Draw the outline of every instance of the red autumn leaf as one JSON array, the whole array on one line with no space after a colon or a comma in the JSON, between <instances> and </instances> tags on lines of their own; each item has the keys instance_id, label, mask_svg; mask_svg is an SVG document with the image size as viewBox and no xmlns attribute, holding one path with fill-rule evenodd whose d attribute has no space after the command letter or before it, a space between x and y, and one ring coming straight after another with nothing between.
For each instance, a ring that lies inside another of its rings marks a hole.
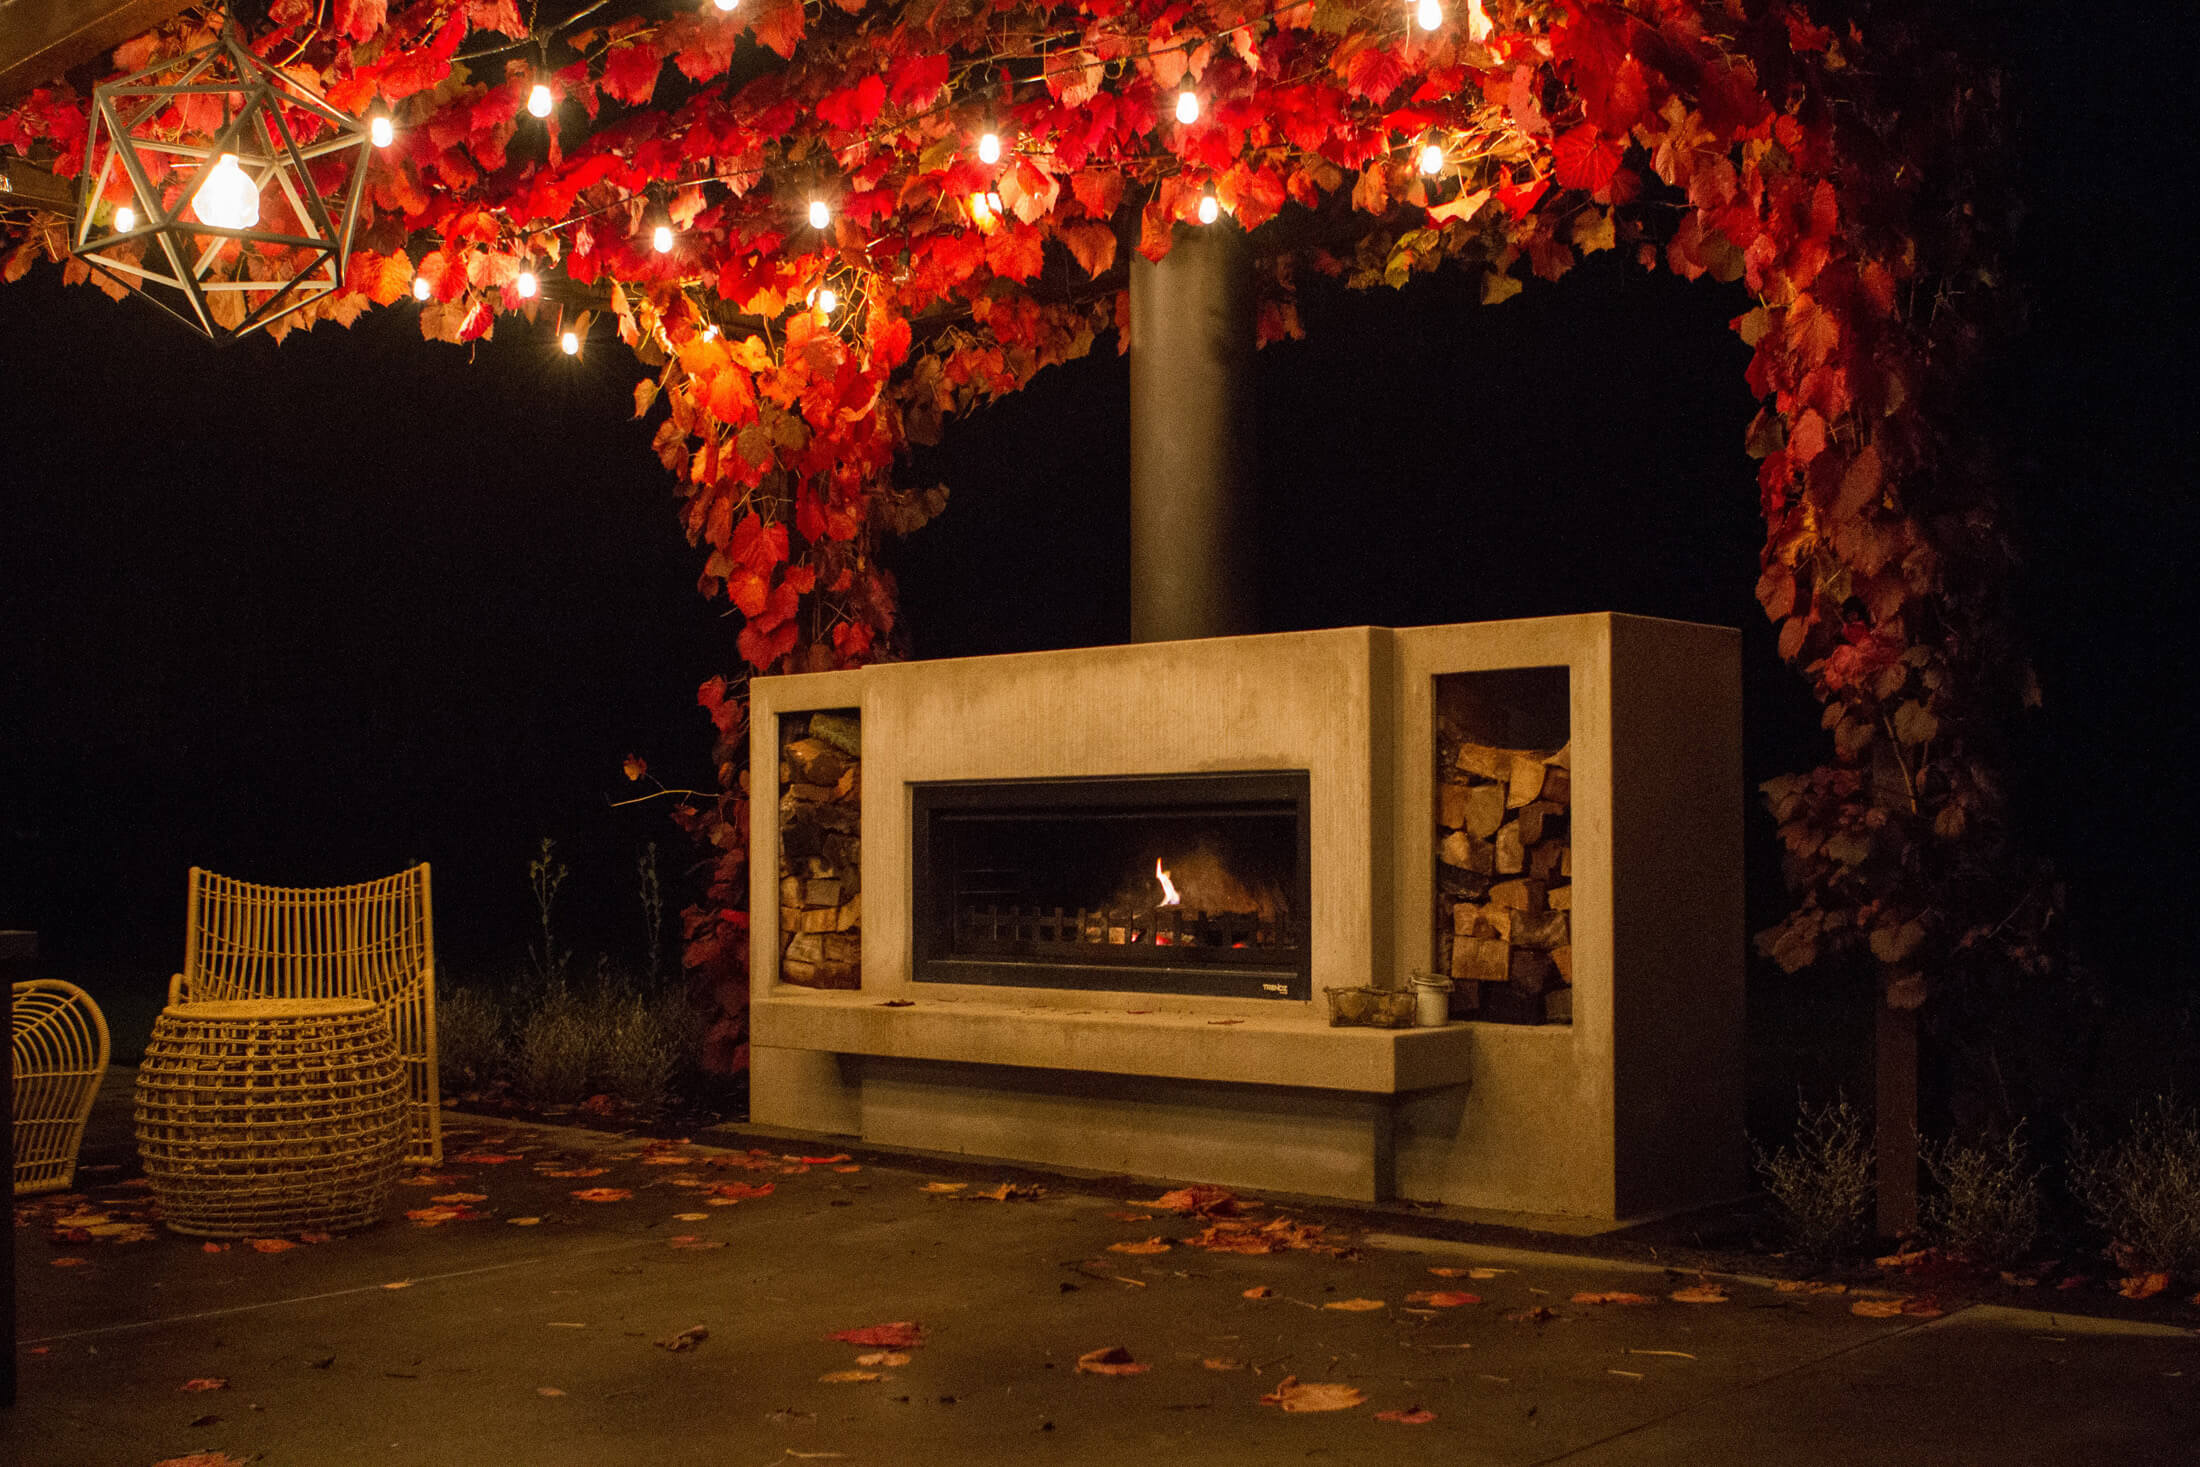
<instances>
[{"instance_id":1,"label":"red autumn leaf","mask_svg":"<svg viewBox=\"0 0 2200 1467\"><path fill-rule=\"evenodd\" d=\"M1023 281L1036 277L1043 267L1043 234L1033 227L1003 228L985 240L985 255L987 264L994 274L1008 280Z\"/></svg>"},{"instance_id":2,"label":"red autumn leaf","mask_svg":"<svg viewBox=\"0 0 2200 1467\"><path fill-rule=\"evenodd\" d=\"M911 1321L899 1321L830 1333L826 1338L831 1341L884 1349L901 1350L915 1348L925 1343L921 1324Z\"/></svg>"},{"instance_id":3,"label":"red autumn leaf","mask_svg":"<svg viewBox=\"0 0 2200 1467\"><path fill-rule=\"evenodd\" d=\"M1107 1250L1125 1254L1144 1255L1160 1254L1170 1251L1173 1245L1166 1239L1157 1236L1141 1241L1112 1243Z\"/></svg>"},{"instance_id":4,"label":"red autumn leaf","mask_svg":"<svg viewBox=\"0 0 2200 1467\"><path fill-rule=\"evenodd\" d=\"M1087 213L1097 220L1109 220L1120 204L1124 190L1124 175L1117 169L1086 169L1073 174L1071 180L1072 193Z\"/></svg>"},{"instance_id":5,"label":"red autumn leaf","mask_svg":"<svg viewBox=\"0 0 2200 1467\"><path fill-rule=\"evenodd\" d=\"M1578 1304L1601 1305L1640 1305L1654 1302L1649 1296L1625 1291L1584 1291L1573 1295L1571 1302Z\"/></svg>"},{"instance_id":6,"label":"red autumn leaf","mask_svg":"<svg viewBox=\"0 0 2200 1467\"><path fill-rule=\"evenodd\" d=\"M385 24L388 0L336 0L332 18L333 28L336 33L357 42L366 42Z\"/></svg>"},{"instance_id":7,"label":"red autumn leaf","mask_svg":"<svg viewBox=\"0 0 2200 1467\"><path fill-rule=\"evenodd\" d=\"M1418 1405L1404 1410L1394 1410L1375 1413L1375 1420L1398 1424L1418 1425L1430 1423L1437 1419L1437 1414Z\"/></svg>"},{"instance_id":8,"label":"red autumn leaf","mask_svg":"<svg viewBox=\"0 0 2200 1467\"><path fill-rule=\"evenodd\" d=\"M1277 1405L1286 1412L1325 1412L1352 1408L1364 1403L1366 1395L1356 1387L1339 1383L1300 1383L1295 1376L1287 1376L1279 1383L1274 1391L1261 1397L1261 1403Z\"/></svg>"},{"instance_id":9,"label":"red autumn leaf","mask_svg":"<svg viewBox=\"0 0 2200 1467\"><path fill-rule=\"evenodd\" d=\"M210 1378L195 1378L188 1380L178 1388L183 1392L208 1392L228 1389L229 1383L227 1378Z\"/></svg>"},{"instance_id":10,"label":"red autumn leaf","mask_svg":"<svg viewBox=\"0 0 2200 1467\"><path fill-rule=\"evenodd\" d=\"M731 1182L716 1185L708 1189L711 1195L737 1200L742 1200L769 1196L774 1192L776 1184L768 1182L756 1184L740 1182Z\"/></svg>"},{"instance_id":11,"label":"red autumn leaf","mask_svg":"<svg viewBox=\"0 0 2200 1467\"><path fill-rule=\"evenodd\" d=\"M654 41L645 39L626 42L612 47L606 56L599 87L605 95L630 106L647 105L654 91L663 58Z\"/></svg>"},{"instance_id":12,"label":"red autumn leaf","mask_svg":"<svg viewBox=\"0 0 2200 1467\"><path fill-rule=\"evenodd\" d=\"M1560 135L1552 145L1554 174L1560 186L1598 193L1608 189L1623 157L1623 147L1590 123L1582 123Z\"/></svg>"},{"instance_id":13,"label":"red autumn leaf","mask_svg":"<svg viewBox=\"0 0 2200 1467\"><path fill-rule=\"evenodd\" d=\"M1436 1308L1448 1308L1481 1303L1481 1297L1472 1293L1456 1291L1416 1291L1406 1295L1406 1302L1410 1304L1422 1304Z\"/></svg>"},{"instance_id":14,"label":"red autumn leaf","mask_svg":"<svg viewBox=\"0 0 2200 1467\"><path fill-rule=\"evenodd\" d=\"M1503 185L1492 188L1492 193L1515 220L1525 218L1549 186L1548 178L1539 178L1526 185Z\"/></svg>"},{"instance_id":15,"label":"red autumn leaf","mask_svg":"<svg viewBox=\"0 0 2200 1467\"><path fill-rule=\"evenodd\" d=\"M864 76L856 85L830 92L816 104L816 115L829 125L849 131L863 131L877 117L886 99L886 83L877 75Z\"/></svg>"},{"instance_id":16,"label":"red autumn leaf","mask_svg":"<svg viewBox=\"0 0 2200 1467\"><path fill-rule=\"evenodd\" d=\"M1105 224L1090 222L1074 222L1059 226L1057 233L1072 255L1089 276L1098 277L1113 264L1118 243L1113 229Z\"/></svg>"},{"instance_id":17,"label":"red autumn leaf","mask_svg":"<svg viewBox=\"0 0 2200 1467\"><path fill-rule=\"evenodd\" d=\"M1405 75L1404 64L1394 50L1384 46L1368 46L1348 57L1344 74L1348 90L1355 96L1369 101L1382 102L1397 90Z\"/></svg>"},{"instance_id":18,"label":"red autumn leaf","mask_svg":"<svg viewBox=\"0 0 2200 1467\"><path fill-rule=\"evenodd\" d=\"M752 23L752 33L757 41L783 58L789 58L806 30L802 0L782 0L759 14Z\"/></svg>"},{"instance_id":19,"label":"red autumn leaf","mask_svg":"<svg viewBox=\"0 0 2200 1467\"><path fill-rule=\"evenodd\" d=\"M575 1190L570 1195L577 1200L595 1203L607 1203L628 1200L633 1196L631 1189L612 1187L596 1187Z\"/></svg>"},{"instance_id":20,"label":"red autumn leaf","mask_svg":"<svg viewBox=\"0 0 2200 1467\"><path fill-rule=\"evenodd\" d=\"M894 103L905 108L916 108L929 103L945 85L950 73L950 57L944 52L908 56L896 61L887 71L888 93Z\"/></svg>"},{"instance_id":21,"label":"red autumn leaf","mask_svg":"<svg viewBox=\"0 0 2200 1467\"><path fill-rule=\"evenodd\" d=\"M1075 1369L1079 1372L1113 1376L1121 1376L1142 1373L1150 1369L1148 1364L1136 1362L1125 1347L1111 1346L1085 1353L1078 1358Z\"/></svg>"}]
</instances>

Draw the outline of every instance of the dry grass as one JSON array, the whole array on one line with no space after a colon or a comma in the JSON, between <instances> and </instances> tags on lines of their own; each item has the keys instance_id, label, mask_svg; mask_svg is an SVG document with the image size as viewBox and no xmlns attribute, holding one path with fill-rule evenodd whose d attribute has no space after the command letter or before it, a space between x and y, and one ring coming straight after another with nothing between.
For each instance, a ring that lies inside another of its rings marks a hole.
<instances>
[{"instance_id":1,"label":"dry grass","mask_svg":"<svg viewBox=\"0 0 2200 1467\"><path fill-rule=\"evenodd\" d=\"M2191 1279L2200 1277L2200 1119L2165 1095L2141 1112L2124 1135L2111 1143L2083 1139L2075 1146L2071 1167L2072 1189L2091 1222L2107 1237L2111 1257L2131 1272L2165 1272Z\"/></svg>"},{"instance_id":2,"label":"dry grass","mask_svg":"<svg viewBox=\"0 0 2200 1467\"><path fill-rule=\"evenodd\" d=\"M1925 1201L1925 1220L1929 1234L1938 1245L1983 1266L2005 1268L2028 1256L2039 1233L2041 1201L2038 1169L2033 1166L2019 1127L2002 1137L1968 1145L1953 1142L1923 1147L1923 1160L1939 1192Z\"/></svg>"},{"instance_id":3,"label":"dry grass","mask_svg":"<svg viewBox=\"0 0 2200 1467\"><path fill-rule=\"evenodd\" d=\"M1790 1245L1813 1258L1832 1260L1866 1240L1866 1221L1873 1194L1874 1157L1861 1115L1843 1099L1821 1106L1802 1105L1794 1141L1773 1153L1757 1148L1755 1166L1776 1206L1777 1218Z\"/></svg>"}]
</instances>

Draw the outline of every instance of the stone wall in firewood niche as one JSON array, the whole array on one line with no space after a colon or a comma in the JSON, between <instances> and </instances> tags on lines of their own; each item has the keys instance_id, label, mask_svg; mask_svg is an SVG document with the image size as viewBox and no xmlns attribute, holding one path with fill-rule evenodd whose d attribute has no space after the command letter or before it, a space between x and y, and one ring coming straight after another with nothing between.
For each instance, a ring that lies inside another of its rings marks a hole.
<instances>
[{"instance_id":1,"label":"stone wall in firewood niche","mask_svg":"<svg viewBox=\"0 0 2200 1467\"><path fill-rule=\"evenodd\" d=\"M855 989L861 987L861 731L858 710L843 709L782 716L779 786L781 979L788 984L827 989Z\"/></svg>"},{"instance_id":2,"label":"stone wall in firewood niche","mask_svg":"<svg viewBox=\"0 0 2200 1467\"><path fill-rule=\"evenodd\" d=\"M1570 783L1566 669L1539 668L1438 676L1436 702L1434 967L1454 978L1453 1017L1524 1024L1572 1022Z\"/></svg>"}]
</instances>

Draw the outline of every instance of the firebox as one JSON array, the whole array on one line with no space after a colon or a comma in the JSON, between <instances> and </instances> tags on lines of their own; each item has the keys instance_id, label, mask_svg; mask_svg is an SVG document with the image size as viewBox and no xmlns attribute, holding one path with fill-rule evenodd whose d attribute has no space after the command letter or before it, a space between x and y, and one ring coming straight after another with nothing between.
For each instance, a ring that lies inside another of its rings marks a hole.
<instances>
[{"instance_id":1,"label":"firebox","mask_svg":"<svg viewBox=\"0 0 2200 1467\"><path fill-rule=\"evenodd\" d=\"M1310 996L1308 772L1291 770L1084 778L912 783L915 981L1307 1000Z\"/></svg>"}]
</instances>

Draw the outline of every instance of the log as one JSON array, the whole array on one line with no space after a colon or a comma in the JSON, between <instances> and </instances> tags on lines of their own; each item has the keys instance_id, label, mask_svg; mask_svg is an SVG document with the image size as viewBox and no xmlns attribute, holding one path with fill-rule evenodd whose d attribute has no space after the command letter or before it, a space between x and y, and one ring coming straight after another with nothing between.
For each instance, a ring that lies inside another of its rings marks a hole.
<instances>
[{"instance_id":1,"label":"log","mask_svg":"<svg viewBox=\"0 0 2200 1467\"><path fill-rule=\"evenodd\" d=\"M1454 938L1450 974L1455 980L1500 983L1509 980L1511 946L1501 939L1485 939L1470 937Z\"/></svg>"},{"instance_id":2,"label":"log","mask_svg":"<svg viewBox=\"0 0 2200 1467\"><path fill-rule=\"evenodd\" d=\"M806 782L799 780L787 786L782 803L783 810L801 806L816 806L826 804L834 799L834 789L832 785Z\"/></svg>"},{"instance_id":3,"label":"log","mask_svg":"<svg viewBox=\"0 0 2200 1467\"><path fill-rule=\"evenodd\" d=\"M829 712L819 712L811 715L809 730L810 736L830 744L851 759L859 759L861 755L860 717Z\"/></svg>"},{"instance_id":4,"label":"log","mask_svg":"<svg viewBox=\"0 0 2200 1467\"><path fill-rule=\"evenodd\" d=\"M1460 903L1453 907L1453 930L1456 935L1466 937L1497 938L1510 940L1514 915L1513 910L1501 906Z\"/></svg>"},{"instance_id":5,"label":"log","mask_svg":"<svg viewBox=\"0 0 2200 1467\"><path fill-rule=\"evenodd\" d=\"M1539 798L1546 774L1546 767L1541 758L1532 754L1515 754L1508 778L1507 808L1520 808Z\"/></svg>"},{"instance_id":6,"label":"log","mask_svg":"<svg viewBox=\"0 0 2200 1467\"><path fill-rule=\"evenodd\" d=\"M1463 831L1455 831L1446 836L1439 848L1439 857L1446 865L1484 875L1490 874L1495 870L1493 848L1489 841L1475 839Z\"/></svg>"},{"instance_id":7,"label":"log","mask_svg":"<svg viewBox=\"0 0 2200 1467\"><path fill-rule=\"evenodd\" d=\"M1552 985L1556 977L1555 966L1547 953L1527 948L1514 947L1509 949L1509 958L1507 978L1511 988L1525 995L1541 994Z\"/></svg>"},{"instance_id":8,"label":"log","mask_svg":"<svg viewBox=\"0 0 2200 1467\"><path fill-rule=\"evenodd\" d=\"M1494 871L1501 875L1518 875L1526 868L1526 853L1517 822L1508 822L1497 831L1494 843ZM1536 873L1540 876L1548 873Z\"/></svg>"},{"instance_id":9,"label":"log","mask_svg":"<svg viewBox=\"0 0 2200 1467\"><path fill-rule=\"evenodd\" d=\"M843 900L841 884L837 878L820 878L802 882L800 905L807 907L838 907Z\"/></svg>"},{"instance_id":10,"label":"log","mask_svg":"<svg viewBox=\"0 0 2200 1467\"><path fill-rule=\"evenodd\" d=\"M1550 949L1550 955L1554 965L1563 981L1570 985L1573 980L1570 945L1562 945Z\"/></svg>"},{"instance_id":11,"label":"log","mask_svg":"<svg viewBox=\"0 0 2200 1467\"><path fill-rule=\"evenodd\" d=\"M1563 806L1570 803L1570 773L1563 767L1547 766L1540 797Z\"/></svg>"},{"instance_id":12,"label":"log","mask_svg":"<svg viewBox=\"0 0 2200 1467\"><path fill-rule=\"evenodd\" d=\"M780 884L780 898L782 908L799 908L802 904L802 882L798 877L791 875L783 875Z\"/></svg>"},{"instance_id":13,"label":"log","mask_svg":"<svg viewBox=\"0 0 2200 1467\"><path fill-rule=\"evenodd\" d=\"M1548 835L1553 836L1563 834L1565 826L1565 808L1549 801L1537 800L1521 808L1518 818L1524 843L1533 846Z\"/></svg>"},{"instance_id":14,"label":"log","mask_svg":"<svg viewBox=\"0 0 2200 1467\"><path fill-rule=\"evenodd\" d=\"M833 797L836 802L848 802L860 799L860 765L852 763L835 783Z\"/></svg>"},{"instance_id":15,"label":"log","mask_svg":"<svg viewBox=\"0 0 2200 1467\"><path fill-rule=\"evenodd\" d=\"M1547 757L1544 762L1552 768L1570 770L1570 743Z\"/></svg>"},{"instance_id":16,"label":"log","mask_svg":"<svg viewBox=\"0 0 2200 1467\"><path fill-rule=\"evenodd\" d=\"M1558 886L1548 890L1545 900L1550 910L1557 911L1571 911L1571 886Z\"/></svg>"},{"instance_id":17,"label":"log","mask_svg":"<svg viewBox=\"0 0 2200 1467\"><path fill-rule=\"evenodd\" d=\"M1505 786L1498 784L1483 784L1470 787L1466 804L1464 826L1472 835L1485 839L1493 837L1504 821L1506 802Z\"/></svg>"},{"instance_id":18,"label":"log","mask_svg":"<svg viewBox=\"0 0 2200 1467\"><path fill-rule=\"evenodd\" d=\"M1494 883L1489 890L1490 901L1520 912L1536 912L1546 908L1546 888L1542 881L1523 878Z\"/></svg>"},{"instance_id":19,"label":"log","mask_svg":"<svg viewBox=\"0 0 2200 1467\"><path fill-rule=\"evenodd\" d=\"M1573 1015L1572 987L1563 987L1546 992L1543 996L1545 1022L1555 1024L1571 1024Z\"/></svg>"},{"instance_id":20,"label":"log","mask_svg":"<svg viewBox=\"0 0 2200 1467\"><path fill-rule=\"evenodd\" d=\"M1510 776L1514 751L1472 743L1462 743L1455 760L1456 768L1485 779L1503 782Z\"/></svg>"},{"instance_id":21,"label":"log","mask_svg":"<svg viewBox=\"0 0 2200 1467\"><path fill-rule=\"evenodd\" d=\"M1569 913L1545 911L1540 913L1514 913L1510 923L1510 940L1517 947L1547 950L1567 945L1570 941Z\"/></svg>"},{"instance_id":22,"label":"log","mask_svg":"<svg viewBox=\"0 0 2200 1467\"><path fill-rule=\"evenodd\" d=\"M1438 791L1438 825L1446 830L1457 830L1467 825L1467 809L1471 787L1465 780L1451 780L1440 785Z\"/></svg>"},{"instance_id":23,"label":"log","mask_svg":"<svg viewBox=\"0 0 2200 1467\"><path fill-rule=\"evenodd\" d=\"M823 962L827 964L854 964L860 962L861 948L860 934L852 932L833 932L822 935Z\"/></svg>"},{"instance_id":24,"label":"log","mask_svg":"<svg viewBox=\"0 0 2200 1467\"><path fill-rule=\"evenodd\" d=\"M793 768L796 777L799 781L830 787L836 784L849 767L850 760L838 750L821 739L811 737L788 742L783 749L783 757Z\"/></svg>"},{"instance_id":25,"label":"log","mask_svg":"<svg viewBox=\"0 0 2200 1467\"><path fill-rule=\"evenodd\" d=\"M854 932L860 928L860 895L851 898L836 910L833 931L843 933Z\"/></svg>"},{"instance_id":26,"label":"log","mask_svg":"<svg viewBox=\"0 0 2200 1467\"><path fill-rule=\"evenodd\" d=\"M1530 876L1548 882L1559 873L1569 851L1568 842L1558 838L1547 838L1535 844L1529 853L1525 869Z\"/></svg>"}]
</instances>

